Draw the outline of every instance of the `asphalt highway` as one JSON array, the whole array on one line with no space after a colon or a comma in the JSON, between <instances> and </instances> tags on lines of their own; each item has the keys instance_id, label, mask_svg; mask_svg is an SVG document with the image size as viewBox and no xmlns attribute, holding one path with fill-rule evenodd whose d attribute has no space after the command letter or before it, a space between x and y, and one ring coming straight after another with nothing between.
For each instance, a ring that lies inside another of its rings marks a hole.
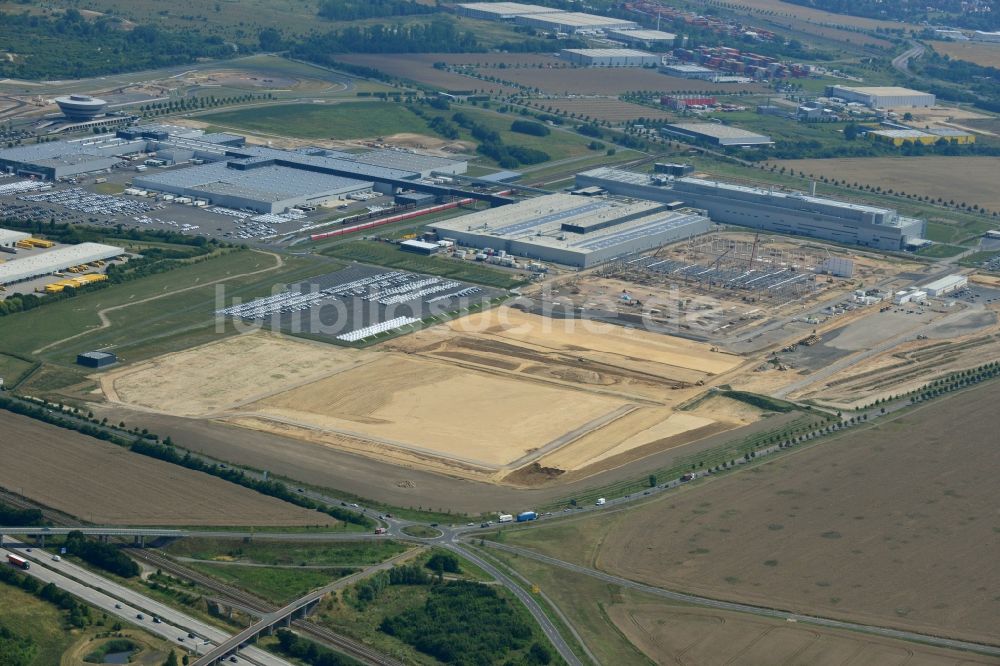
<instances>
[{"instance_id":1,"label":"asphalt highway","mask_svg":"<svg viewBox=\"0 0 1000 666\"><path fill-rule=\"evenodd\" d=\"M31 566L25 573L45 583L52 583L94 607L125 620L169 641L185 651L200 654L207 651L214 644L221 643L230 638L228 633L65 560L55 562L51 553L22 544L23 547L12 550L0 549L0 557L6 560L7 554L12 552L31 560ZM293 666L287 661L257 648L251 647L242 652L236 663L253 664L260 666ZM161 622L153 622L155 616Z\"/></svg>"}]
</instances>

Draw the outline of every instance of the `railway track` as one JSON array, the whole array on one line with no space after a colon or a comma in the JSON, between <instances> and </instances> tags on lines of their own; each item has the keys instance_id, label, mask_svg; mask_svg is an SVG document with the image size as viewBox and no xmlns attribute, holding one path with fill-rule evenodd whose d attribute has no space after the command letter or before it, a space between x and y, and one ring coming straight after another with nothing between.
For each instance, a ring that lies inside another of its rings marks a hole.
<instances>
[{"instance_id":1,"label":"railway track","mask_svg":"<svg viewBox=\"0 0 1000 666\"><path fill-rule=\"evenodd\" d=\"M129 552L132 556L173 575L190 580L216 593L222 601L236 602L242 607L253 611L260 616L274 611L278 608L265 600L181 565L161 554L148 550L134 549ZM341 635L307 620L295 620L292 624L303 633L311 637L321 644L347 654L365 663L375 666L403 666L402 662L397 661L378 652L359 642Z\"/></svg>"}]
</instances>

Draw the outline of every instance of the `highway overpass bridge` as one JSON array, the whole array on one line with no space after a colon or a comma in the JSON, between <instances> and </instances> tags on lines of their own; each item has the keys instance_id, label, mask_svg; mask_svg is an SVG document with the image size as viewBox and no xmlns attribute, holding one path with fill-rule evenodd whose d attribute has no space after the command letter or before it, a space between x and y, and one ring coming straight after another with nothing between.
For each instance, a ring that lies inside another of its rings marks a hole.
<instances>
[{"instance_id":1,"label":"highway overpass bridge","mask_svg":"<svg viewBox=\"0 0 1000 666\"><path fill-rule=\"evenodd\" d=\"M45 546L45 538L49 536L64 536L72 532L80 532L87 536L95 536L105 540L112 538L133 538L136 545L144 546L146 538L182 538L190 535L189 531L172 529L95 527L50 527L46 526L8 527L0 526L0 546L3 546L3 541L5 536L20 537L25 536L39 538L41 547Z\"/></svg>"}]
</instances>

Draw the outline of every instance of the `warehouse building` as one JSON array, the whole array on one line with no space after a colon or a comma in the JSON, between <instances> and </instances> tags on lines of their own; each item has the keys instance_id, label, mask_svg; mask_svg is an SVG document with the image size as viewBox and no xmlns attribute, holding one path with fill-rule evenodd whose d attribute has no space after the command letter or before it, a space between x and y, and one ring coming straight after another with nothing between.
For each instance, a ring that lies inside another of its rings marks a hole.
<instances>
[{"instance_id":1,"label":"warehouse building","mask_svg":"<svg viewBox=\"0 0 1000 666\"><path fill-rule=\"evenodd\" d=\"M386 194L394 193L400 187L421 187L415 182L434 173L460 174L467 170L466 160L443 158L396 150L381 150L358 154L314 148L289 151L257 146L234 147L216 144L195 145L202 138L173 140L169 138L157 143L160 155L168 145L171 157L177 157L176 150L186 148L209 163L183 169L141 175L133 179L133 186L148 190L207 200L216 205L265 213L279 213L300 205L317 205L355 193L375 189ZM441 194L447 194L447 189L442 187Z\"/></svg>"},{"instance_id":2,"label":"warehouse building","mask_svg":"<svg viewBox=\"0 0 1000 666\"><path fill-rule=\"evenodd\" d=\"M21 241L32 237L30 233L22 232L0 228L0 248L10 249L15 248L16 244Z\"/></svg>"},{"instance_id":3,"label":"warehouse building","mask_svg":"<svg viewBox=\"0 0 1000 666\"><path fill-rule=\"evenodd\" d=\"M143 189L210 201L212 204L237 209L249 209L263 213L280 213L299 205L316 205L354 193L371 190L374 182L314 172L274 163L268 160L235 159L229 161L212 163L194 167L141 176L133 179L133 186Z\"/></svg>"},{"instance_id":4,"label":"warehouse building","mask_svg":"<svg viewBox=\"0 0 1000 666\"><path fill-rule=\"evenodd\" d=\"M672 33L657 30L645 29L636 29L634 30L611 30L607 31L607 36L612 39L619 41L632 46L636 46L654 49L661 48L665 49L672 48L676 39L676 35Z\"/></svg>"},{"instance_id":5,"label":"warehouse building","mask_svg":"<svg viewBox=\"0 0 1000 666\"><path fill-rule=\"evenodd\" d=\"M745 147L773 145L773 141L768 136L748 131L732 126L715 123L677 123L664 126L661 131L666 134L704 141L723 147Z\"/></svg>"},{"instance_id":6,"label":"warehouse building","mask_svg":"<svg viewBox=\"0 0 1000 666\"><path fill-rule=\"evenodd\" d=\"M570 34L602 32L612 30L621 30L634 29L638 27L635 22L590 14L575 12L556 11L549 13L542 13L523 15L518 15L515 19L516 23L545 30Z\"/></svg>"},{"instance_id":7,"label":"warehouse building","mask_svg":"<svg viewBox=\"0 0 1000 666\"><path fill-rule=\"evenodd\" d=\"M654 67L659 64L660 56L632 49L563 49L560 53L561 58L576 65L596 67Z\"/></svg>"},{"instance_id":8,"label":"warehouse building","mask_svg":"<svg viewBox=\"0 0 1000 666\"><path fill-rule=\"evenodd\" d=\"M86 264L100 260L107 260L126 254L122 248L102 244L86 242L75 245L63 247L39 254L21 258L12 259L0 265L0 285L6 285L52 274L74 266Z\"/></svg>"},{"instance_id":9,"label":"warehouse building","mask_svg":"<svg viewBox=\"0 0 1000 666\"><path fill-rule=\"evenodd\" d=\"M671 76L688 79L714 81L721 75L718 71L698 65L674 64L669 65L665 65L660 68L661 73Z\"/></svg>"},{"instance_id":10,"label":"warehouse building","mask_svg":"<svg viewBox=\"0 0 1000 666\"><path fill-rule=\"evenodd\" d=\"M456 14L472 18L499 21L511 21L520 16L535 14L548 14L557 11L550 7L512 2L478 2L476 3L464 3L456 5Z\"/></svg>"},{"instance_id":11,"label":"warehouse building","mask_svg":"<svg viewBox=\"0 0 1000 666\"><path fill-rule=\"evenodd\" d=\"M130 140L114 137L116 138L91 138L68 141L60 141L20 146L0 150L0 169L26 176L33 176L44 179L55 180L109 169L122 162L123 157L145 151L147 144L146 140Z\"/></svg>"},{"instance_id":12,"label":"warehouse building","mask_svg":"<svg viewBox=\"0 0 1000 666\"><path fill-rule=\"evenodd\" d=\"M826 87L826 96L839 98L849 102L856 102L874 108L923 107L931 107L935 105L936 99L934 94L900 87L854 87L838 85Z\"/></svg>"},{"instance_id":13,"label":"warehouse building","mask_svg":"<svg viewBox=\"0 0 1000 666\"><path fill-rule=\"evenodd\" d=\"M920 287L921 290L926 291L929 296L936 297L943 296L958 290L965 289L968 285L968 279L965 275L953 274L939 279Z\"/></svg>"},{"instance_id":14,"label":"warehouse building","mask_svg":"<svg viewBox=\"0 0 1000 666\"><path fill-rule=\"evenodd\" d=\"M935 145L943 140L949 143L961 145L975 143L975 136L968 132L946 128L925 130L905 129L872 130L866 133L867 137L877 142L890 144L898 147L907 144Z\"/></svg>"},{"instance_id":15,"label":"warehouse building","mask_svg":"<svg viewBox=\"0 0 1000 666\"><path fill-rule=\"evenodd\" d=\"M432 224L429 229L440 237L454 240L461 245L476 248L487 248L521 257L583 268L593 266L630 253L645 251L707 232L711 222L697 210L672 210L667 206L645 201L623 201L601 198L588 198L559 193L526 200L500 208L491 209Z\"/></svg>"},{"instance_id":16,"label":"warehouse building","mask_svg":"<svg viewBox=\"0 0 1000 666\"><path fill-rule=\"evenodd\" d=\"M690 177L676 178L636 173L612 168L599 168L576 175L576 187L599 187L612 194L667 203L679 201L688 206L706 210L714 222L748 227L776 233L804 236L898 252L922 241L926 227L926 221L901 216L896 210L841 201L798 192L782 192Z\"/></svg>"}]
</instances>

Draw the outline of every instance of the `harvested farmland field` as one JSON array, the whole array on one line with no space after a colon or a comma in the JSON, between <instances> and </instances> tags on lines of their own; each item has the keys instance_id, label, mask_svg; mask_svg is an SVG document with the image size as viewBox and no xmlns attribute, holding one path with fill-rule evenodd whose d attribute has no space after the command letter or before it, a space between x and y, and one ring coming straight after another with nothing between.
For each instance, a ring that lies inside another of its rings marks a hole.
<instances>
[{"instance_id":1,"label":"harvested farmland field","mask_svg":"<svg viewBox=\"0 0 1000 666\"><path fill-rule=\"evenodd\" d=\"M502 79L555 94L583 94L616 95L629 91L644 90L663 91L712 91L730 95L741 91L766 92L766 87L759 84L715 83L667 76L652 70L641 68L586 68L554 69L523 68L504 70L501 75Z\"/></svg>"},{"instance_id":2,"label":"harvested farmland field","mask_svg":"<svg viewBox=\"0 0 1000 666\"><path fill-rule=\"evenodd\" d=\"M4 435L4 463L0 467L0 484L44 505L95 523L130 525L244 525L264 526L331 525L337 523L331 517L265 496L212 476L134 453L121 447L8 412L0 412Z\"/></svg>"},{"instance_id":3,"label":"harvested farmland field","mask_svg":"<svg viewBox=\"0 0 1000 666\"><path fill-rule=\"evenodd\" d=\"M845 177L860 183L877 184L886 189L950 200L959 198L956 193L961 192L961 199L970 205L977 204L990 210L1000 210L1000 191L996 186L996 174L1000 172L1000 157L965 157L923 156L925 157L820 159L784 160L774 163L796 171L839 179Z\"/></svg>"},{"instance_id":4,"label":"harvested farmland field","mask_svg":"<svg viewBox=\"0 0 1000 666\"><path fill-rule=\"evenodd\" d=\"M995 565L1000 559L996 514L999 491L992 474L1000 463L1000 450L994 445L1000 420L994 407L1000 386L994 382L939 401L867 430L859 431L644 506L617 518L609 529L592 522L592 538L601 540L591 552L597 567L642 582L709 596L996 644L1000 622L1000 599L995 588ZM577 537L570 558L589 551Z\"/></svg>"},{"instance_id":5,"label":"harvested farmland field","mask_svg":"<svg viewBox=\"0 0 1000 666\"><path fill-rule=\"evenodd\" d=\"M677 663L790 664L825 666L848 664L856 666L900 666L907 665L966 666L996 664L995 660L981 656L917 645L912 643L761 618L700 608L681 608L660 603L624 603L607 606L608 616L629 641L657 664Z\"/></svg>"},{"instance_id":6,"label":"harvested farmland field","mask_svg":"<svg viewBox=\"0 0 1000 666\"><path fill-rule=\"evenodd\" d=\"M676 405L705 391L704 383L718 380L743 364L743 359L688 340L593 322L554 321L505 307L424 330L368 350L344 349L261 333L235 337L124 368L101 378L107 401L170 415L221 421L389 461L490 481L520 478L515 471L533 464L548 468L552 479L568 471L598 471L755 421L742 412L728 416L724 405L711 413L675 412Z\"/></svg>"},{"instance_id":7,"label":"harvested farmland field","mask_svg":"<svg viewBox=\"0 0 1000 666\"><path fill-rule=\"evenodd\" d=\"M982 66L1000 68L1000 44L993 43L973 42L946 41L933 43L934 50L942 55L946 55L953 59L965 60Z\"/></svg>"}]
</instances>

